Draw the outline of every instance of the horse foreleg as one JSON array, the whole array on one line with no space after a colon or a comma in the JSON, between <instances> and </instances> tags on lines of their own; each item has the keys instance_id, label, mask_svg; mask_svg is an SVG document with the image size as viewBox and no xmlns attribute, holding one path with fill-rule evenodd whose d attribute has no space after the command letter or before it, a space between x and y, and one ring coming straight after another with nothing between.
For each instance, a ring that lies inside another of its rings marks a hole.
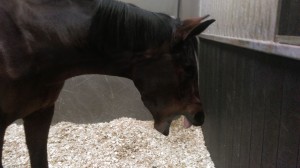
<instances>
[{"instance_id":1,"label":"horse foreleg","mask_svg":"<svg viewBox=\"0 0 300 168\"><path fill-rule=\"evenodd\" d=\"M3 168L2 159L3 151L4 139L6 128L7 128L9 124L8 125L7 119L1 110L0 108L0 168Z\"/></svg>"},{"instance_id":2,"label":"horse foreleg","mask_svg":"<svg viewBox=\"0 0 300 168\"><path fill-rule=\"evenodd\" d=\"M48 135L54 111L54 106L41 110L35 112L28 116L24 118L23 117L24 122L24 126L26 139L26 143L29 151L31 166L33 168L47 168L48 166L47 153L47 143Z\"/></svg>"},{"instance_id":3,"label":"horse foreleg","mask_svg":"<svg viewBox=\"0 0 300 168\"><path fill-rule=\"evenodd\" d=\"M0 123L0 168L3 168L2 161L2 154L4 141L5 129L6 131L6 126L5 126Z\"/></svg>"}]
</instances>

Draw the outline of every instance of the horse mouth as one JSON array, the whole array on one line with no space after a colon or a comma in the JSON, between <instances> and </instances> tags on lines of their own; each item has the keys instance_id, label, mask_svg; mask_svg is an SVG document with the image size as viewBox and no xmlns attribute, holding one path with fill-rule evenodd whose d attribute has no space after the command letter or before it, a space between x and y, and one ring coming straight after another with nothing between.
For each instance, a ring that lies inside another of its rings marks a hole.
<instances>
[{"instance_id":1,"label":"horse mouth","mask_svg":"<svg viewBox=\"0 0 300 168\"><path fill-rule=\"evenodd\" d=\"M192 125L197 126L202 126L204 122L204 114L203 112L200 112L196 113L193 117L188 115L184 116L183 123L183 127L186 128L186 129L191 127Z\"/></svg>"},{"instance_id":2,"label":"horse mouth","mask_svg":"<svg viewBox=\"0 0 300 168\"><path fill-rule=\"evenodd\" d=\"M204 113L196 113L196 115L192 117L188 115L183 117L183 127L187 129L194 125L195 126L199 126L203 125L204 121ZM155 129L162 134L166 136L168 136L169 135L171 123L173 121L155 121L154 126Z\"/></svg>"}]
</instances>

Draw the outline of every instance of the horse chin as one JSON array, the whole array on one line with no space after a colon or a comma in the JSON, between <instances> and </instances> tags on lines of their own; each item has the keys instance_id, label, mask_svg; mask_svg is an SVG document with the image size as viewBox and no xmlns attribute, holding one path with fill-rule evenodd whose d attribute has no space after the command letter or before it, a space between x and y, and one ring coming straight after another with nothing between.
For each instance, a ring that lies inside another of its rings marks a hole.
<instances>
[{"instance_id":1,"label":"horse chin","mask_svg":"<svg viewBox=\"0 0 300 168\"><path fill-rule=\"evenodd\" d=\"M171 122L165 121L161 121L159 122L155 121L154 126L155 129L162 134L166 136L170 135L169 134L169 133Z\"/></svg>"}]
</instances>

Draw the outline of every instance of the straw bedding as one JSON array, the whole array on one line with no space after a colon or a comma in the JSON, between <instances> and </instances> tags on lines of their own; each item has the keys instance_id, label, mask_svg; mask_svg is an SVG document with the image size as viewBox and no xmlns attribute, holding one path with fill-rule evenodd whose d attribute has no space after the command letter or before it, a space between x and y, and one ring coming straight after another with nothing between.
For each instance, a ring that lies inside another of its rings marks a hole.
<instances>
[{"instance_id":1,"label":"straw bedding","mask_svg":"<svg viewBox=\"0 0 300 168\"><path fill-rule=\"evenodd\" d=\"M89 124L78 124L62 122L52 126L50 132L48 143L49 166L57 168L80 168L84 167L88 168L92 167L115 168L127 167L148 168L181 168L185 167L192 168L214 168L214 165L205 146L202 133L201 128L197 127L193 127L189 129L182 128L182 121L177 120L172 124L169 137L165 137L154 130L152 121L140 121L128 118L120 118L109 123ZM5 137L3 160L4 167L30 167L29 158L24 140L23 126L14 124L7 129Z\"/></svg>"}]
</instances>

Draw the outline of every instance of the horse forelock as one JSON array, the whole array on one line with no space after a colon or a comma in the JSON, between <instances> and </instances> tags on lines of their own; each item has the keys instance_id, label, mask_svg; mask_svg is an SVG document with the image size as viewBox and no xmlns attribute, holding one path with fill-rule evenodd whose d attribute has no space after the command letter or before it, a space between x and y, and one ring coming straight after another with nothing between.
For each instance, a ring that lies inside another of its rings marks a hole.
<instances>
[{"instance_id":1,"label":"horse forelock","mask_svg":"<svg viewBox=\"0 0 300 168\"><path fill-rule=\"evenodd\" d=\"M156 13L144 10L134 5L117 1L111 0L100 0L98 10L92 21L90 32L90 36L93 44L96 44L98 49L120 51L120 50L141 51L151 48L157 47L161 45L166 41L171 39L174 28L176 26L175 19L172 19L171 17L164 14Z\"/></svg>"}]
</instances>

